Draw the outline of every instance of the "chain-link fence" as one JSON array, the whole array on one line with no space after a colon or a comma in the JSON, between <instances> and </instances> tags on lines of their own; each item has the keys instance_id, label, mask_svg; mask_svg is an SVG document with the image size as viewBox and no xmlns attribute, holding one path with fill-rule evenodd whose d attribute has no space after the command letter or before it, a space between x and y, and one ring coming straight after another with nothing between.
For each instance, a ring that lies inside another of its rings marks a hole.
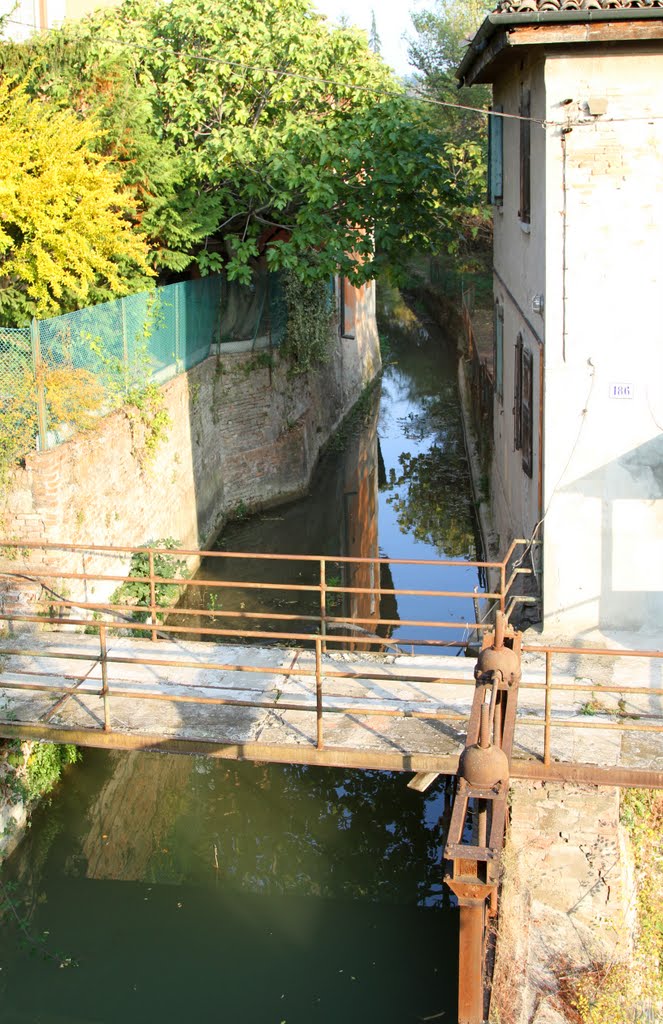
<instances>
[{"instance_id":1,"label":"chain-link fence","mask_svg":"<svg viewBox=\"0 0 663 1024\"><path fill-rule=\"evenodd\" d=\"M228 350L245 350L279 346L284 339L287 320L287 309L282 280L280 274L265 272L255 274L251 285L247 286L223 278L221 305L221 345Z\"/></svg>"},{"instance_id":2,"label":"chain-link fence","mask_svg":"<svg viewBox=\"0 0 663 1024\"><path fill-rule=\"evenodd\" d=\"M99 417L132 402L150 382L162 383L199 363L220 349L243 351L279 345L284 338L287 314L282 285L277 274L257 273L251 286L241 286L218 275L177 283L41 321L34 320L29 328L0 328L0 468L12 465L31 450L54 447L81 429L90 428Z\"/></svg>"}]
</instances>

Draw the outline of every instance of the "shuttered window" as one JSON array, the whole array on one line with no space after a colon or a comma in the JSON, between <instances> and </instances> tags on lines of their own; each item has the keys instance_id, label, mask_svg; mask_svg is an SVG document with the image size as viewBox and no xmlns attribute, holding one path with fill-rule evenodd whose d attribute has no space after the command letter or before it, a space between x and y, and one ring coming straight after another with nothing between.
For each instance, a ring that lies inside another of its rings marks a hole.
<instances>
[{"instance_id":1,"label":"shuttered window","mask_svg":"<svg viewBox=\"0 0 663 1024\"><path fill-rule=\"evenodd\" d=\"M529 119L531 115L531 105L530 90L523 87L521 91L520 106L519 112L521 117L520 124L520 195L519 218L521 222L529 224L531 215L531 123Z\"/></svg>"},{"instance_id":2,"label":"shuttered window","mask_svg":"<svg viewBox=\"0 0 663 1024\"><path fill-rule=\"evenodd\" d=\"M533 360L531 352L526 348L522 348L522 383L521 422L522 456L522 466L525 473L531 478L533 474Z\"/></svg>"},{"instance_id":3,"label":"shuttered window","mask_svg":"<svg viewBox=\"0 0 663 1024\"><path fill-rule=\"evenodd\" d=\"M356 323L356 314L357 290L346 277L342 279L341 300L341 333L342 337L351 339L355 337Z\"/></svg>"},{"instance_id":4,"label":"shuttered window","mask_svg":"<svg viewBox=\"0 0 663 1024\"><path fill-rule=\"evenodd\" d=\"M515 349L514 372L514 405L513 409L514 419L514 449L519 451L522 447L522 397L523 391L522 387L523 377L523 343L522 334L518 333Z\"/></svg>"},{"instance_id":5,"label":"shuttered window","mask_svg":"<svg viewBox=\"0 0 663 1024\"><path fill-rule=\"evenodd\" d=\"M500 302L496 300L494 310L493 351L494 381L494 385L495 393L501 402L503 395L503 376L504 324L504 313L503 308Z\"/></svg>"},{"instance_id":6,"label":"shuttered window","mask_svg":"<svg viewBox=\"0 0 663 1024\"><path fill-rule=\"evenodd\" d=\"M502 205L503 199L503 118L499 115L503 110L502 106L495 105L489 117L488 152L488 200L491 205Z\"/></svg>"}]
</instances>

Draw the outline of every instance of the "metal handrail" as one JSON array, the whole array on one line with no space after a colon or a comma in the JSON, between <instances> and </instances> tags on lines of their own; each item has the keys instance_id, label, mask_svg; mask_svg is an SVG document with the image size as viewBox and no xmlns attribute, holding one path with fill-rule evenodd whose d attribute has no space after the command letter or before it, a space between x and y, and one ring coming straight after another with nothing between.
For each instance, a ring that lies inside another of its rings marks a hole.
<instances>
[{"instance_id":1,"label":"metal handrail","mask_svg":"<svg viewBox=\"0 0 663 1024\"><path fill-rule=\"evenodd\" d=\"M111 665L128 664L265 673L265 666L182 659L155 658L141 654L127 658L108 651L108 629L121 633L138 631L153 639L198 636L313 645L315 652L315 668L278 666L278 674L315 679L316 742L319 749L324 746L323 713L359 713L367 715L402 715L456 722L468 719L465 712L401 710L364 707L356 703L350 708L324 703L325 682L336 679L384 680L386 673L362 669L361 673L335 668L321 658L329 644L365 645L369 648L404 645L429 649L466 646L467 641L397 637L397 641L376 634L379 628L395 626L428 627L436 630L463 629L480 634L492 628L489 623L356 617L331 614L327 607L328 594L349 594L438 596L477 597L474 591L439 591L393 588L328 586L328 563L426 565L493 568L500 571L500 590L479 596L497 601L502 608L515 573L506 581L507 567L518 546L530 543L516 538L503 561L488 562L444 561L229 552L219 551L207 553L186 549L4 542L0 549L107 553L112 555L148 553L149 575L131 577L91 572L75 573L37 564L29 577L38 580L79 579L89 583L134 581L149 585L150 603L146 605L74 600L60 596L40 602L50 610L55 609L145 615L148 621L112 618L108 620L8 611L0 613L0 621L79 627L99 633L99 656L47 649L31 650L16 646L0 647L0 653L10 656L99 661L102 676L101 687L94 691L87 684L84 693L103 697L105 730L111 730L110 705L113 697L225 704L312 712L311 702L274 702L188 695L142 693L121 687L108 676ZM557 728L608 729L618 731L663 732L663 726L650 714L644 722L608 709L588 721L555 713L555 695L571 692L663 696L663 689L638 686L554 682L553 659L560 655L662 659L663 651L525 644L522 652L545 656L545 682L521 682L520 690L546 693L541 717L520 715L516 724L544 728L542 765L551 765L551 733ZM267 583L239 580L199 580L164 577L155 574L154 557L157 553L176 558L188 555L238 559L319 563L320 579L316 584ZM185 588L258 588L266 591L287 590L321 595L317 614L195 608L164 608L156 602L156 586L164 584ZM389 665L389 681L433 685L475 686L473 679L427 674ZM222 628L215 623L237 619L260 624L266 621L318 624L317 634L291 630ZM3 689L46 690L67 700L83 680L72 676L75 686L54 686L26 680L0 680ZM200 617L212 621L192 626L158 621L160 616ZM24 579L27 574L7 564L0 575ZM376 632L355 634L351 627L368 625ZM603 714L618 716L616 721L605 721ZM330 635L329 630L338 626L340 631Z\"/></svg>"}]
</instances>

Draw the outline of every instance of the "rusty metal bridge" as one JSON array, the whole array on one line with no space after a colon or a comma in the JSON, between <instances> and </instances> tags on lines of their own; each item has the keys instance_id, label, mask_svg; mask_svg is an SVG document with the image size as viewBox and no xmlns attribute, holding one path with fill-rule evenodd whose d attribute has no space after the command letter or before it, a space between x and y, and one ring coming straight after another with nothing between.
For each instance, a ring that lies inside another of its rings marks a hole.
<instances>
[{"instance_id":1,"label":"rusty metal bridge","mask_svg":"<svg viewBox=\"0 0 663 1024\"><path fill-rule=\"evenodd\" d=\"M663 650L634 648L629 642L554 646L519 633L509 623L519 605L532 599L521 591L528 542L517 540L501 562L418 561L361 558L5 542L1 549L0 736L101 747L204 754L214 757L414 772L413 786L422 788L438 773L457 775L456 795L445 854L450 865L446 879L461 907L459 989L459 1024L481 1024L486 1007L486 949L489 919L497 912L498 870L506 822L508 777L663 788ZM473 612L438 622L417 613L417 600L448 600ZM485 592L448 585L456 576L467 581L467 569L480 570L487 584ZM203 555L217 569L192 577ZM405 584L396 588L390 573L396 566Z\"/></svg>"}]
</instances>

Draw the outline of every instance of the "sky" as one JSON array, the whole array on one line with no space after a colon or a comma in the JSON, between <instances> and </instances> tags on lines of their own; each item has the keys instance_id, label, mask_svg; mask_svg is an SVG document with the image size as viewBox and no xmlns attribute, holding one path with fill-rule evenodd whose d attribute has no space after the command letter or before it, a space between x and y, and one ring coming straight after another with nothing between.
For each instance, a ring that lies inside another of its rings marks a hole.
<instances>
[{"instance_id":1,"label":"sky","mask_svg":"<svg viewBox=\"0 0 663 1024\"><path fill-rule=\"evenodd\" d=\"M336 20L342 15L347 15L350 23L369 31L371 23L371 10L375 11L377 28L381 43L381 56L399 74L406 74L414 70L409 66L407 54L407 45L402 37L405 32L413 34L410 11L433 6L432 0L314 0L316 8L332 20Z\"/></svg>"}]
</instances>

